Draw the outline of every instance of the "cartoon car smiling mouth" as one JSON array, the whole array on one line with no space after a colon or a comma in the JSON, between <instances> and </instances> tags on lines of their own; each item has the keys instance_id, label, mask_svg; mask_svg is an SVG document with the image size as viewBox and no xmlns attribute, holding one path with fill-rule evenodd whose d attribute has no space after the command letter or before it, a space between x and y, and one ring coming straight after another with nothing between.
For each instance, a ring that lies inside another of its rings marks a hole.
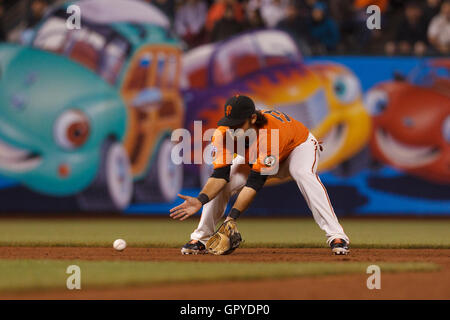
<instances>
[{"instance_id":1,"label":"cartoon car smiling mouth","mask_svg":"<svg viewBox=\"0 0 450 320\"><path fill-rule=\"evenodd\" d=\"M0 140L0 168L6 170L17 172L26 172L35 169L41 162L41 158L39 154L22 149L14 147Z\"/></svg>"},{"instance_id":2,"label":"cartoon car smiling mouth","mask_svg":"<svg viewBox=\"0 0 450 320\"><path fill-rule=\"evenodd\" d=\"M441 153L437 147L425 146L414 146L403 143L397 140L384 129L381 128L376 130L375 135L376 143L388 160L400 167L411 168L428 165L438 159Z\"/></svg>"}]
</instances>

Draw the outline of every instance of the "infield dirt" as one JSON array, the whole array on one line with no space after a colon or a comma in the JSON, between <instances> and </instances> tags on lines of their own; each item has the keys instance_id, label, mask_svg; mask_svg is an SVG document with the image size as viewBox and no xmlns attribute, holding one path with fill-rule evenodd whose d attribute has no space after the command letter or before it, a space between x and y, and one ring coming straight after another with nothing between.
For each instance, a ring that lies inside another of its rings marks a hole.
<instances>
[{"instance_id":1,"label":"infield dirt","mask_svg":"<svg viewBox=\"0 0 450 320\"><path fill-rule=\"evenodd\" d=\"M369 265L373 262L434 262L442 268L438 271L432 272L382 273L382 290L367 290L366 282L369 275L365 274L331 275L327 276L243 281L221 281L202 283L190 283L118 288L81 290L77 292L66 291L27 292L10 294L4 293L0 294L1 299L450 299L450 249L352 249L349 256L332 256L329 249L317 248L313 249L299 248L276 249L266 248L243 248L228 256L199 255L195 256L182 256L177 248L128 248L121 253L110 248L60 247L0 247L0 259L20 259L101 260L165 261L246 262L365 262Z\"/></svg>"}]
</instances>

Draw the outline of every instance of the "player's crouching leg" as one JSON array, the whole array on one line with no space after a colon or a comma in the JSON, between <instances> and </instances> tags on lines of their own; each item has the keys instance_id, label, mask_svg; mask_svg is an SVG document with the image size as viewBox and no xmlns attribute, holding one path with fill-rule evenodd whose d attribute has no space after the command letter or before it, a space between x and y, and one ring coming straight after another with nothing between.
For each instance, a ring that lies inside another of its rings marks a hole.
<instances>
[{"instance_id":1,"label":"player's crouching leg","mask_svg":"<svg viewBox=\"0 0 450 320\"><path fill-rule=\"evenodd\" d=\"M290 162L290 173L296 182L310 209L316 222L321 229L325 231L331 249L334 254L349 254L349 240L338 220L334 212L332 205L325 187L316 173L317 162L314 145L302 145L302 147L294 150Z\"/></svg>"}]
</instances>

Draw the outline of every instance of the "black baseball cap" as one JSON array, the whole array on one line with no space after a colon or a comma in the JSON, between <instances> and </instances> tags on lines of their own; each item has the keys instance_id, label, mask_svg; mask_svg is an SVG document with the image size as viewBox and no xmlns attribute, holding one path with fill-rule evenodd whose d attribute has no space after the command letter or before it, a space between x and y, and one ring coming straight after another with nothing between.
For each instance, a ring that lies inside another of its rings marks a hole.
<instances>
[{"instance_id":1,"label":"black baseball cap","mask_svg":"<svg viewBox=\"0 0 450 320\"><path fill-rule=\"evenodd\" d=\"M235 95L227 100L224 107L224 112L225 116L217 122L219 126L227 126L231 127L240 125L242 124L255 113L256 109L253 100L247 96L243 95Z\"/></svg>"}]
</instances>

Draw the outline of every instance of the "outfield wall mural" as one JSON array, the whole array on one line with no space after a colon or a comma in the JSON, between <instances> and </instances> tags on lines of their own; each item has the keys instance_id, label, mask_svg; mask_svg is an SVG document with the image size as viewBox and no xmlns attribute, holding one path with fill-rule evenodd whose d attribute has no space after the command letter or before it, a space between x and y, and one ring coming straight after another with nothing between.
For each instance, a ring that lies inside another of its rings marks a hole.
<instances>
[{"instance_id":1,"label":"outfield wall mural","mask_svg":"<svg viewBox=\"0 0 450 320\"><path fill-rule=\"evenodd\" d=\"M69 30L65 27L66 5L55 9L37 26L29 46L0 43L0 212L115 212L143 214L166 213L178 201L176 193L196 195L211 171L208 165L175 165L170 157L173 144L170 140L172 130L184 127L193 132L193 121L202 120L203 130L213 128L222 115L224 102L229 96L239 93L251 96L260 108L275 108L306 124L324 146L319 165L319 172L338 214L415 214L450 215L450 59L367 57L334 57L304 58L290 37L284 32L272 30L245 33L224 42L205 45L183 53L179 41L171 35L166 17L154 7L137 1L136 8L122 10L109 0L110 15L84 17L82 30ZM293 181L268 181L249 210L248 215L309 214L306 204ZM193 156L207 147L206 143L192 147ZM80 6L93 4L82 0L77 2Z\"/></svg>"}]
</instances>

